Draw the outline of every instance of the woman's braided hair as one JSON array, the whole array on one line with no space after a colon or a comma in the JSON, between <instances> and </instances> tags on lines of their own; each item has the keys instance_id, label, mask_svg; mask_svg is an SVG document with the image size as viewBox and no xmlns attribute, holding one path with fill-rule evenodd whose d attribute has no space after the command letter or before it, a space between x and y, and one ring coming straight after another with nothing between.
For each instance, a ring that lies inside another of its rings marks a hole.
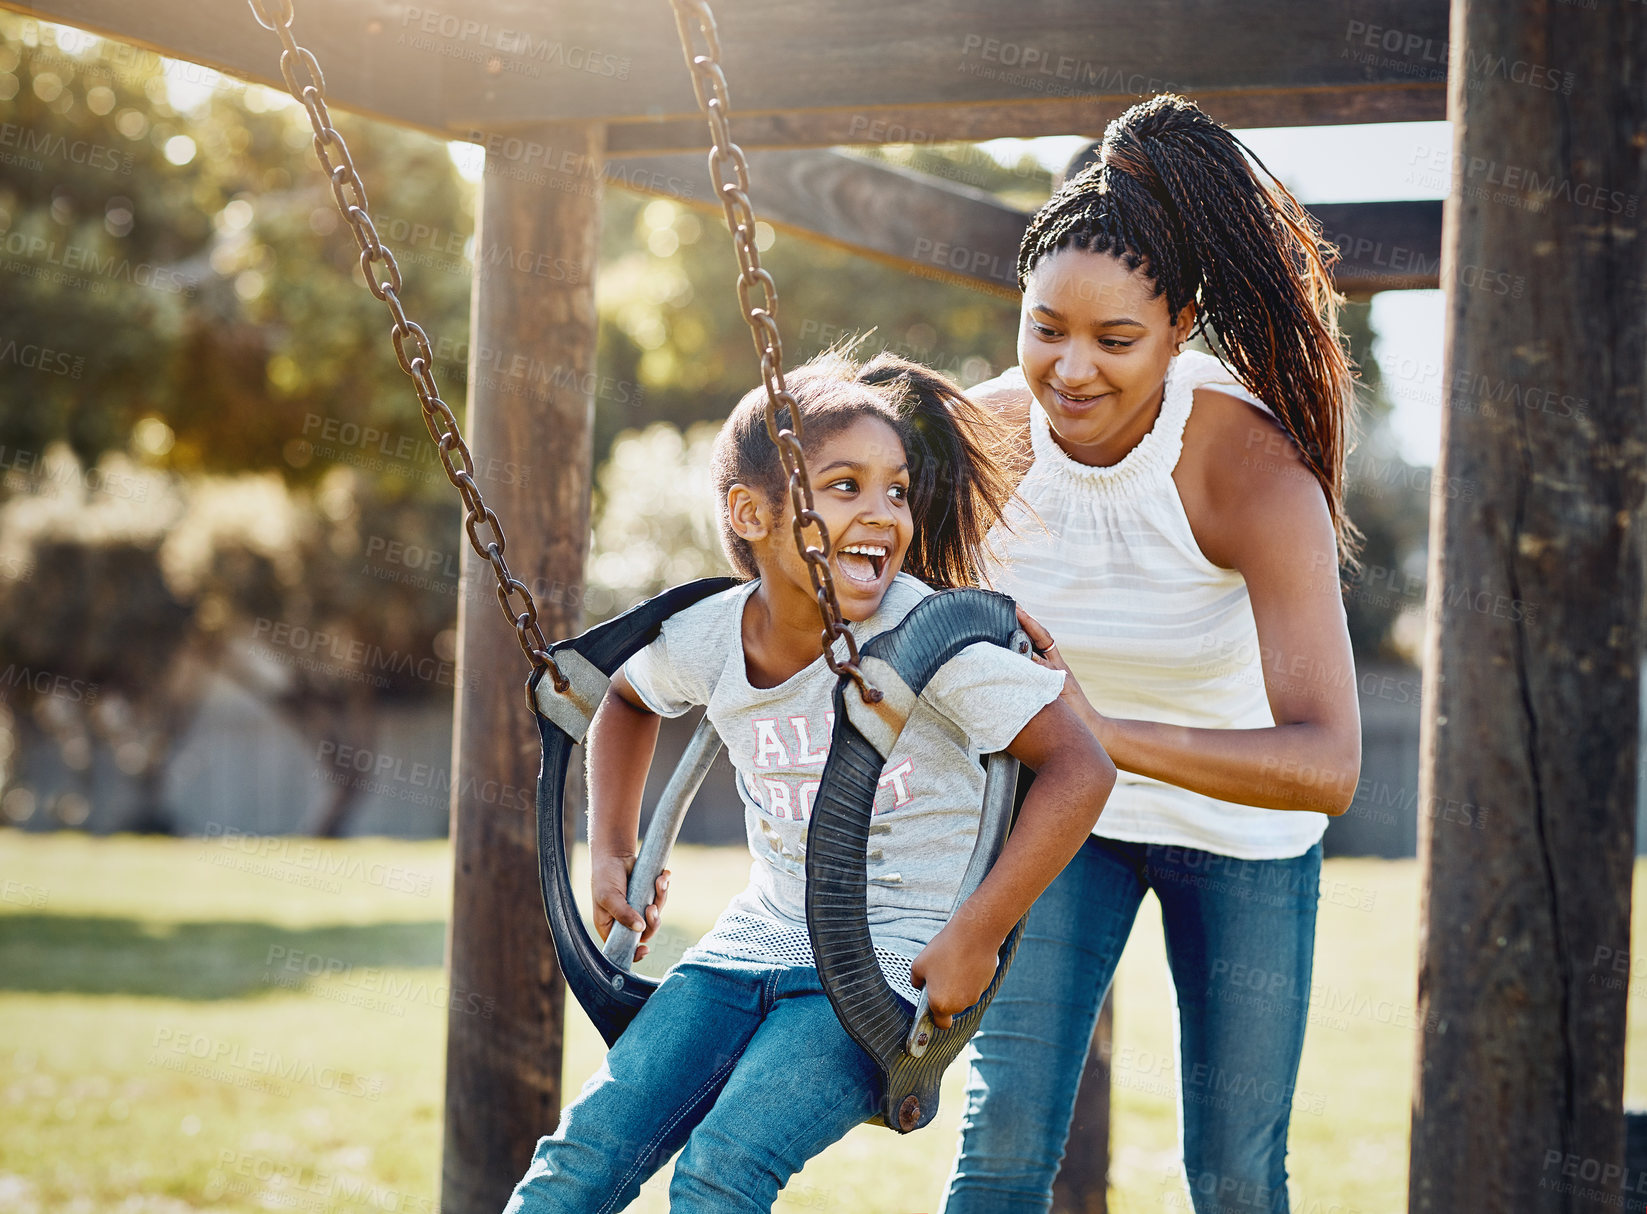
<instances>
[{"instance_id":1,"label":"woman's braided hair","mask_svg":"<svg viewBox=\"0 0 1647 1214\"><path fill-rule=\"evenodd\" d=\"M1020 246L1017 270L1020 288L1039 259L1065 246L1111 254L1152 280L1174 318L1188 303L1198 304L1197 329L1251 392L1270 405L1325 493L1342 557L1352 560L1358 534L1343 512L1345 461L1353 426L1354 374L1338 328L1338 297L1326 272L1337 251L1323 239L1319 226L1237 138L1186 98L1164 93L1132 107L1109 124L1096 162L1064 185L1034 216Z\"/></svg>"}]
</instances>

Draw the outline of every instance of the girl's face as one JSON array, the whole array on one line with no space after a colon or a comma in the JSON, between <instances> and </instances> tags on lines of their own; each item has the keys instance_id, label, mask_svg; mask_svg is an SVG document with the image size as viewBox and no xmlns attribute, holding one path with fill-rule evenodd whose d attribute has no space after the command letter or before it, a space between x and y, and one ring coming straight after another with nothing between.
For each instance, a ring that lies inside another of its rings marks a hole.
<instances>
[{"instance_id":1,"label":"girl's face","mask_svg":"<svg viewBox=\"0 0 1647 1214\"><path fill-rule=\"evenodd\" d=\"M1112 254L1066 247L1040 258L1026 280L1018 345L1020 363L1029 388L1046 413L1059 445L1080 462L1098 465L1117 463L1153 426L1171 359L1193 327L1194 307L1188 304L1176 319L1170 315L1164 296L1156 295L1154 283Z\"/></svg>"},{"instance_id":2,"label":"girl's face","mask_svg":"<svg viewBox=\"0 0 1647 1214\"><path fill-rule=\"evenodd\" d=\"M902 565L914 533L909 498L910 477L905 450L897 432L881 418L866 413L824 439L806 442L806 462L814 493L815 508L827 526L831 543L830 567L843 617L852 623L867 619L876 611ZM794 545L786 492L781 500L763 511L762 539L750 537L764 584L798 591L796 610L816 613L815 600L807 567Z\"/></svg>"}]
</instances>

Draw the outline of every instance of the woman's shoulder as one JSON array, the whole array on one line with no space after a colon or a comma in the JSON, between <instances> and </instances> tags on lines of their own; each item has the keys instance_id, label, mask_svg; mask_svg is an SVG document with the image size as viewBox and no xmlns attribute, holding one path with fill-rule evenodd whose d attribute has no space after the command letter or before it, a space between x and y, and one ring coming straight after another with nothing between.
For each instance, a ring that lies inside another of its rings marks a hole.
<instances>
[{"instance_id":1,"label":"woman's shoulder","mask_svg":"<svg viewBox=\"0 0 1647 1214\"><path fill-rule=\"evenodd\" d=\"M1296 461L1302 466L1298 451L1270 407L1239 385L1230 383L1209 383L1198 386L1193 393L1193 403L1184 431L1184 455L1200 458L1217 470L1228 471L1233 467L1262 472L1275 470L1270 462L1279 459Z\"/></svg>"},{"instance_id":2,"label":"woman's shoulder","mask_svg":"<svg viewBox=\"0 0 1647 1214\"><path fill-rule=\"evenodd\" d=\"M1236 556L1245 537L1259 536L1281 516L1327 507L1322 489L1294 443L1267 405L1236 384L1208 384L1196 388L1193 408L1185 427L1182 454L1174 476L1190 525L1204 554L1215 564L1229 569L1241 565Z\"/></svg>"}]
</instances>

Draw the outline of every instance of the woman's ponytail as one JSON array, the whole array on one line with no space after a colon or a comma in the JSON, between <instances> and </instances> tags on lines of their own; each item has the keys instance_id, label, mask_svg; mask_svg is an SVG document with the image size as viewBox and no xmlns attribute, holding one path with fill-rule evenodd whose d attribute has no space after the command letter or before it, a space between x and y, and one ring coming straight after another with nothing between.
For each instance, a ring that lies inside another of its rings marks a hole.
<instances>
[{"instance_id":1,"label":"woman's ponytail","mask_svg":"<svg viewBox=\"0 0 1647 1214\"><path fill-rule=\"evenodd\" d=\"M1345 460L1352 433L1354 376L1338 326L1338 297L1327 271L1336 253L1304 209L1235 136L1183 97L1167 94L1134 106L1108 125L1098 163L1071 181L1038 212L1025 235L1019 258L1020 286L1038 259L1065 245L1115 254L1153 279L1173 316L1191 302L1198 304L1198 330L1211 333L1215 349L1250 391L1270 405L1324 491L1343 558L1352 558L1358 534L1343 513Z\"/></svg>"}]
</instances>

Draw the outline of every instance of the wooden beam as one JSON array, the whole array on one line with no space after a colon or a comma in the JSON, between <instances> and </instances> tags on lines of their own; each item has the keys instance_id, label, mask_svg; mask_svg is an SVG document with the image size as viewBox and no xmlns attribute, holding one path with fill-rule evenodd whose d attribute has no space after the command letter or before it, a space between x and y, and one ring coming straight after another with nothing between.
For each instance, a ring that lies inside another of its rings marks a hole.
<instances>
[{"instance_id":1,"label":"wooden beam","mask_svg":"<svg viewBox=\"0 0 1647 1214\"><path fill-rule=\"evenodd\" d=\"M1007 101L992 103L862 107L850 111L818 110L734 115L734 139L745 148L790 148L844 145L926 144L1076 134L1099 138L1109 121L1151 93L1144 91L1106 95ZM1444 85L1435 82L1373 87L1324 86L1317 88L1222 90L1207 88L1190 93L1207 113L1234 129L1441 120L1445 117ZM609 150L616 156L708 147L702 121L688 117L613 123L609 130Z\"/></svg>"},{"instance_id":2,"label":"wooden beam","mask_svg":"<svg viewBox=\"0 0 1647 1214\"><path fill-rule=\"evenodd\" d=\"M536 1139L554 1129L560 1112L564 989L541 907L533 794L539 762L538 735L522 697L528 666L496 604L491 567L464 544L453 787L454 897L448 951L452 991L485 992L495 1000L494 1014L481 1021L466 1001L454 998L448 1023L445 1136L440 1208L453 1214L496 1214L528 1166ZM510 568L534 589L543 630L550 639L572 635L580 628L582 569L588 534L596 322L593 287L600 217L598 178L567 178L546 189L531 179L489 173L484 181L476 240L468 419L477 482L506 527ZM600 130L582 124L529 131L532 138L578 150L584 164L599 167ZM499 367L479 362L483 349L512 353Z\"/></svg>"},{"instance_id":3,"label":"wooden beam","mask_svg":"<svg viewBox=\"0 0 1647 1214\"><path fill-rule=\"evenodd\" d=\"M765 150L749 154L751 201L758 216L779 228L905 268L915 273L1016 296L1015 259L1028 216L984 191L841 152L818 150ZM608 181L675 199L720 216L721 212L703 156L687 153L629 158L609 162Z\"/></svg>"},{"instance_id":4,"label":"wooden beam","mask_svg":"<svg viewBox=\"0 0 1647 1214\"><path fill-rule=\"evenodd\" d=\"M1447 58L1444 5L1438 0L1223 0L1211 16L1204 0L1024 0L1006 7L992 0L817 0L780 6L765 0L721 0L715 5L739 137L747 146L881 141L871 131L878 120L920 130L931 141L1096 131L1119 107L1169 88L1203 100L1215 115L1247 126L1440 117ZM666 0L444 0L422 5L390 0L297 0L296 35L329 72L328 95L340 106L452 137L551 120L597 120L646 128L618 131L614 146L631 151L703 146L691 88ZM246 79L274 83L275 66L245 4L160 0L0 0L1 7L86 29Z\"/></svg>"},{"instance_id":5,"label":"wooden beam","mask_svg":"<svg viewBox=\"0 0 1647 1214\"><path fill-rule=\"evenodd\" d=\"M1632 982L1631 903L1642 641L1642 505L1647 486L1647 246L1639 207L1647 191L1647 12L1640 4L1603 4L1555 17L1541 6L1454 0L1454 62L1534 64L1585 83L1559 99L1516 78L1451 82L1454 178L1446 218L1443 279L1450 285L1444 352L1447 397L1436 483L1475 485L1473 495L1433 499L1421 762L1420 864L1425 873L1418 986L1419 1055L1413 1102L1409 1209L1417 1214L1480 1210L1537 1214L1626 1208L1622 1097L1627 997Z\"/></svg>"},{"instance_id":6,"label":"wooden beam","mask_svg":"<svg viewBox=\"0 0 1647 1214\"><path fill-rule=\"evenodd\" d=\"M778 227L929 276L1005 295L1017 295L1015 270L1018 247L1029 217L984 191L860 157L827 150L767 150L749 154L752 201L759 216ZM1318 205L1310 209L1344 254L1334 278L1341 290L1358 296L1389 289L1434 288L1439 282L1442 203L1437 200ZM720 215L703 157L688 153L612 159L604 172L607 182L668 197Z\"/></svg>"},{"instance_id":7,"label":"wooden beam","mask_svg":"<svg viewBox=\"0 0 1647 1214\"><path fill-rule=\"evenodd\" d=\"M1444 207L1441 199L1360 203L1314 204L1306 208L1322 225L1324 236L1340 250L1340 260L1332 269L1335 286L1349 296L1364 297L1383 290L1436 289L1440 284L1441 240Z\"/></svg>"}]
</instances>

